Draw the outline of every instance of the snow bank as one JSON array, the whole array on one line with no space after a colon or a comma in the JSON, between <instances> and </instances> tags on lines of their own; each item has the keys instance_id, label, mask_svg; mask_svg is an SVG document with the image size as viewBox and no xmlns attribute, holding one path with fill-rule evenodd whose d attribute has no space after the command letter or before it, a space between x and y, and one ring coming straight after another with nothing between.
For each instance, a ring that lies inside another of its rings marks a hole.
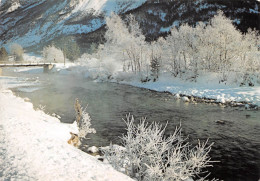
<instances>
[{"instance_id":1,"label":"snow bank","mask_svg":"<svg viewBox=\"0 0 260 181\"><path fill-rule=\"evenodd\" d=\"M162 77L156 82L152 82L142 83L139 81L123 82L123 83L142 88L145 88L161 92L165 92L166 91L175 94L181 94L189 96L194 96L202 98L206 98L215 99L219 102L223 103L232 101L241 102L249 102L255 105L260 106L260 87L259 85L252 87L242 86L242 87L235 85L230 84L230 85L219 84L216 80L211 80L208 75L208 81L203 80L195 82L186 81L169 76Z\"/></svg>"},{"instance_id":2,"label":"snow bank","mask_svg":"<svg viewBox=\"0 0 260 181\"><path fill-rule=\"evenodd\" d=\"M8 8L7 13L13 12L14 11L20 7L21 6L19 2L15 2L11 5L12 6Z\"/></svg>"},{"instance_id":3,"label":"snow bank","mask_svg":"<svg viewBox=\"0 0 260 181\"><path fill-rule=\"evenodd\" d=\"M81 63L70 63L65 66L62 64L56 64L55 68L53 69L53 73L78 75L93 79L97 81L110 81L125 84L131 85L137 87L144 88L161 92L169 92L173 94L181 94L189 96L193 96L203 98L217 99L217 102L224 103L233 101L240 102L249 102L260 107L260 85L258 84L253 87L245 86L239 86L235 83L230 82L226 84L218 82L219 75L214 73L206 74L198 78L196 82L187 80L183 80L179 78L176 78L168 74L164 74L160 76L159 80L155 82L149 81L151 82L142 83L138 77L132 73L123 72L117 68L116 68L115 72L104 70L104 63L96 59L90 59ZM18 72L24 72L33 73L37 72L40 73L43 71L35 68L19 68ZM112 75L114 79L108 79L108 75Z\"/></svg>"},{"instance_id":4,"label":"snow bank","mask_svg":"<svg viewBox=\"0 0 260 181\"><path fill-rule=\"evenodd\" d=\"M76 125L63 124L56 118L50 116L41 111L35 111L32 104L14 96L11 91L5 89L1 88L0 93L0 176L0 180L76 180L131 180L130 178L116 171L109 164L104 164L93 157L68 144L67 141L70 137L69 131L77 131ZM2 85L1 80L0 81L0 85Z\"/></svg>"},{"instance_id":5,"label":"snow bank","mask_svg":"<svg viewBox=\"0 0 260 181\"><path fill-rule=\"evenodd\" d=\"M232 102L248 102L259 107L260 107L260 85L256 84L254 87L244 86L238 86L234 79L238 79L237 75L232 75L231 81L226 83L219 83L219 74L215 73L208 73L198 77L196 82L188 80L184 80L179 78L176 78L169 74L161 74L159 80L155 82L150 81L145 83L140 82L140 78L132 73L128 73L124 72L117 67L115 71L111 71L107 72L108 67L104 69L104 64L100 61L96 59L89 59L83 63L73 64L69 64L65 66L62 64L57 65L54 71L58 71L62 74L76 74L80 75L100 81L108 81L131 85L137 87L144 88L161 92L169 92L173 94L180 94L202 98L216 99L216 101L221 103ZM112 75L113 78L109 80L108 75Z\"/></svg>"}]
</instances>

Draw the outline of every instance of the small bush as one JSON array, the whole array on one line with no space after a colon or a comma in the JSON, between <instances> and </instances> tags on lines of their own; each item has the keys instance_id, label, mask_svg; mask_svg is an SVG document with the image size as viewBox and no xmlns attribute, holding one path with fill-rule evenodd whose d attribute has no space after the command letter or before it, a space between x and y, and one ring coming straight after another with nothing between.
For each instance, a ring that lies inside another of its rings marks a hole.
<instances>
[{"instance_id":1,"label":"small bush","mask_svg":"<svg viewBox=\"0 0 260 181\"><path fill-rule=\"evenodd\" d=\"M181 132L181 128L176 128L173 134L166 138L164 135L166 127L154 122L149 125L143 117L138 125L134 124L134 116L128 115L125 120L127 127L127 134L122 137L123 145L126 149L120 149L111 145L109 150L105 151L105 156L115 169L122 172L122 167L124 173L139 180L185 180L197 177L199 177L201 173L205 168L209 167L211 162L208 154L211 148L212 144L207 146L207 142L201 144L200 142L194 148L190 148L190 146L182 137ZM205 178L201 178L202 181Z\"/></svg>"},{"instance_id":2,"label":"small bush","mask_svg":"<svg viewBox=\"0 0 260 181\"><path fill-rule=\"evenodd\" d=\"M86 138L86 136L90 133L96 133L96 130L93 128L91 128L91 119L89 115L86 110L86 109L83 110L80 104L78 99L76 99L74 108L75 108L76 115L76 119L79 130L79 135L78 135L80 139L82 138Z\"/></svg>"},{"instance_id":3,"label":"small bush","mask_svg":"<svg viewBox=\"0 0 260 181\"><path fill-rule=\"evenodd\" d=\"M96 133L96 130L93 128L91 128L91 119L89 115L86 111L86 109L83 110L80 104L78 99L76 99L74 106L76 114L76 120L78 131L77 129L78 134L70 132L71 136L72 137L68 140L68 144L70 144L76 147L78 147L81 145L81 141L82 139L86 139L86 136L90 133Z\"/></svg>"}]
</instances>

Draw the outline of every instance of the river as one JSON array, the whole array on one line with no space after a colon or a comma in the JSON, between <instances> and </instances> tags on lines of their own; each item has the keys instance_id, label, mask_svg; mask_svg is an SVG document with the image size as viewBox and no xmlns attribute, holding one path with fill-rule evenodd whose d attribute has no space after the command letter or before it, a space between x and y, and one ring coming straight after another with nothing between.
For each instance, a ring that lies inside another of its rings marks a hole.
<instances>
[{"instance_id":1,"label":"river","mask_svg":"<svg viewBox=\"0 0 260 181\"><path fill-rule=\"evenodd\" d=\"M36 80L40 83L33 86L26 86L12 89L17 96L28 97L36 109L41 106L46 106L45 112L50 114L55 113L61 117L61 121L67 123L71 123L75 120L74 103L77 97L80 101L82 106L86 107L92 119L92 124L98 133L89 136L91 138L87 143L88 145L105 146L111 143L120 144L119 136L125 133L125 124L122 120L126 114L131 113L138 119L146 116L148 121L156 121L160 122L164 125L168 122L166 134L172 134L176 126L182 125L184 135L189 136L189 140L192 144L196 144L198 139L205 141L208 137L210 143L215 142L210 153L212 160L221 162L214 163L214 168L208 169L212 173L209 178L217 178L226 180L243 181L257 181L260 177L260 111L252 110L246 110L242 108L224 107L202 103L196 104L183 102L174 98L174 96L168 93L162 93L120 84L112 83L97 83L77 75L39 74L33 74L5 72L5 75L15 76L24 81L33 82ZM216 122L218 120L225 120L225 124L220 124Z\"/></svg>"}]
</instances>

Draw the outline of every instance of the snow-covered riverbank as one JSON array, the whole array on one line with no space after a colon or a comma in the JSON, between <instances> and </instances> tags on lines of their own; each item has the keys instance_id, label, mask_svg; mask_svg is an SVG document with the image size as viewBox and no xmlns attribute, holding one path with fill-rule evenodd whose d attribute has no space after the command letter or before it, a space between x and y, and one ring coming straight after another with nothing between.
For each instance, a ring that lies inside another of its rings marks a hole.
<instances>
[{"instance_id":1,"label":"snow-covered riverbank","mask_svg":"<svg viewBox=\"0 0 260 181\"><path fill-rule=\"evenodd\" d=\"M193 82L185 81L178 79L170 77L165 77L156 82L152 82L142 83L137 81L127 82L124 83L128 84L142 88L146 88L152 90L162 92L169 92L178 96L175 97L180 97L177 95L183 95L196 97L204 99L211 99L217 102L224 104L232 102L246 102L259 107L260 105L260 86L249 87L247 86L239 87L241 86L231 85L215 84L209 81L205 82L198 80L198 82Z\"/></svg>"},{"instance_id":2,"label":"snow-covered riverbank","mask_svg":"<svg viewBox=\"0 0 260 181\"><path fill-rule=\"evenodd\" d=\"M0 80L0 165L0 180L77 180L112 180L131 180L130 178L114 170L110 165L102 163L95 158L68 144L67 141L70 137L69 132L76 129L75 125L63 124L58 119L45 114L42 110L35 111L32 104L24 101L24 99L14 96L12 92L6 89L8 85L3 86L3 80L8 83L7 79L12 80L12 78L4 78Z\"/></svg>"},{"instance_id":3,"label":"snow-covered riverbank","mask_svg":"<svg viewBox=\"0 0 260 181\"><path fill-rule=\"evenodd\" d=\"M233 83L228 84L220 83L217 80L219 75L215 74L208 74L204 76L198 78L196 82L187 80L186 81L169 75L161 75L158 81L155 82L151 81L143 83L134 75L125 73L118 71L113 75L113 79L109 80L107 79L107 75L104 69L98 67L98 63L92 63L75 64L71 63L65 66L62 64L57 64L55 68L52 71L52 73L69 74L83 76L87 78L91 78L97 81L109 81L118 83L131 85L137 87L144 88L156 91L163 92L169 92L173 94L180 94L188 96L192 96L200 98L213 99L220 103L224 104L230 102L247 102L253 105L260 107L260 85L256 85L252 87L246 86L238 86L237 84ZM37 73L41 73L43 68L19 68L16 72Z\"/></svg>"}]
</instances>

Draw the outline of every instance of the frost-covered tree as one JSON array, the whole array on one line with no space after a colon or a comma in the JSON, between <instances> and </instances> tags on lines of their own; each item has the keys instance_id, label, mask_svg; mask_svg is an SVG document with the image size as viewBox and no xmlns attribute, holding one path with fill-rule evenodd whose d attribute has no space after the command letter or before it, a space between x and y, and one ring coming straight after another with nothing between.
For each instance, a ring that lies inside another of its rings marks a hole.
<instances>
[{"instance_id":1,"label":"frost-covered tree","mask_svg":"<svg viewBox=\"0 0 260 181\"><path fill-rule=\"evenodd\" d=\"M192 148L181 135L181 128L176 128L172 135L165 137L165 131L166 127L162 127L159 123L148 124L145 119L141 119L139 124L135 124L133 115L128 115L125 121L127 125L127 134L122 137L123 145L126 149L120 149L111 145L109 150L104 153L107 158L117 170L122 171L120 168L124 168L124 173L139 180L170 180L185 180L192 178L199 177L201 173L205 171L206 168L211 166L210 158L208 154L211 148L212 144L207 146L207 142L198 144L198 145Z\"/></svg>"},{"instance_id":2,"label":"frost-covered tree","mask_svg":"<svg viewBox=\"0 0 260 181\"><path fill-rule=\"evenodd\" d=\"M122 51L126 45L127 44L126 40L129 33L125 23L124 22L117 14L113 13L112 12L111 16L106 18L107 30L105 36L106 40L105 47L107 52L104 53L114 54L112 53L122 53Z\"/></svg>"},{"instance_id":3,"label":"frost-covered tree","mask_svg":"<svg viewBox=\"0 0 260 181\"><path fill-rule=\"evenodd\" d=\"M55 63L60 62L64 62L64 55L62 51L62 50L59 49L52 45L51 46L47 46L43 48L43 52L42 53L45 61L49 62L53 62Z\"/></svg>"},{"instance_id":4,"label":"frost-covered tree","mask_svg":"<svg viewBox=\"0 0 260 181\"><path fill-rule=\"evenodd\" d=\"M110 65L114 65L115 68L117 64L118 65L123 68L124 60L125 47L127 46L127 36L129 35L128 30L125 23L124 22L117 14L113 13L112 12L111 16L106 18L107 28L106 34L105 35L106 41L104 45L100 45L98 49L98 53L97 54L101 61L105 62L109 61Z\"/></svg>"},{"instance_id":5,"label":"frost-covered tree","mask_svg":"<svg viewBox=\"0 0 260 181\"><path fill-rule=\"evenodd\" d=\"M18 43L13 43L10 47L11 54L14 56L14 60L17 61L21 61L25 60L23 58L24 51L21 45L17 44Z\"/></svg>"},{"instance_id":6,"label":"frost-covered tree","mask_svg":"<svg viewBox=\"0 0 260 181\"><path fill-rule=\"evenodd\" d=\"M106 59L108 56L118 62L118 64L121 64L124 71L131 71L137 74L141 74L141 72L147 72L147 67L149 67L149 62L148 57L146 51L146 44L144 35L142 33L138 23L133 15L128 15L126 24L117 14L112 13L111 16L106 19L107 25L107 31L105 35L106 41L104 45L103 51L101 53L101 58Z\"/></svg>"},{"instance_id":7,"label":"frost-covered tree","mask_svg":"<svg viewBox=\"0 0 260 181\"><path fill-rule=\"evenodd\" d=\"M185 38L181 34L177 28L173 28L171 31L171 35L169 35L166 39L165 43L163 44L164 48L163 47L164 52L163 55L165 56L164 59L163 63L167 71L171 72L175 77L179 75L185 68L186 70L188 65L187 53L185 43Z\"/></svg>"},{"instance_id":8,"label":"frost-covered tree","mask_svg":"<svg viewBox=\"0 0 260 181\"><path fill-rule=\"evenodd\" d=\"M199 71L213 72L217 72L222 74L220 81L227 81L229 72L234 71L246 71L258 69L259 55L258 47L259 37L256 31L248 31L248 33L244 35L236 29L231 20L224 16L223 12L219 11L218 14L213 17L208 25L202 23L198 23L195 28L185 24L177 28L173 28L170 35L166 39L165 44L162 45L164 53L163 66L175 76L181 76L182 73L186 72L186 76L190 74L187 72L192 72L194 78L199 75Z\"/></svg>"},{"instance_id":9,"label":"frost-covered tree","mask_svg":"<svg viewBox=\"0 0 260 181\"><path fill-rule=\"evenodd\" d=\"M243 37L241 44L240 54L241 60L239 69L244 68L245 71L250 72L260 71L260 60L259 56L260 52L259 50L260 42L260 37L257 32L250 29L249 29L247 33L248 34L244 34Z\"/></svg>"},{"instance_id":10,"label":"frost-covered tree","mask_svg":"<svg viewBox=\"0 0 260 181\"><path fill-rule=\"evenodd\" d=\"M254 77L259 76L259 66L260 62L259 55L259 34L255 31L249 30L247 34L243 34L235 28L230 19L226 18L223 12L219 11L207 24L200 22L194 27L184 24L177 28L172 28L170 34L165 38L161 38L150 43L146 42L138 23L133 15L129 15L124 22L118 15L114 14L107 18L107 31L105 37L107 41L104 45L100 46L98 54L104 66L110 69L118 66L125 72L132 72L138 75L142 81L156 80L161 72L170 72L173 76L188 80L192 80L196 81L197 77L201 74L213 72L217 74L219 78L219 82L224 82L231 78L229 75L234 73L241 74L237 77L243 77L237 82L248 82L248 77Z\"/></svg>"},{"instance_id":11,"label":"frost-covered tree","mask_svg":"<svg viewBox=\"0 0 260 181\"><path fill-rule=\"evenodd\" d=\"M135 18L131 13L127 18L129 34L128 45L127 44L126 50L132 71L136 72L134 73L140 72L146 68L147 62L146 63L144 57L145 55L145 47L146 49L145 37L142 33L141 28L140 30L139 24Z\"/></svg>"},{"instance_id":12,"label":"frost-covered tree","mask_svg":"<svg viewBox=\"0 0 260 181\"><path fill-rule=\"evenodd\" d=\"M75 38L71 36L65 37L67 36L65 36L54 42L55 47L56 47L62 50L66 58L73 62L77 60L80 56L80 48Z\"/></svg>"},{"instance_id":13,"label":"frost-covered tree","mask_svg":"<svg viewBox=\"0 0 260 181\"><path fill-rule=\"evenodd\" d=\"M222 11L221 13L221 10L211 21L211 26L208 26L207 29L211 35L211 40L213 44L214 50L213 49L215 64L215 69L221 71L223 74L223 81L227 80L226 73L230 70L232 66L236 61L241 50L241 48L242 34L237 30L236 29L232 23L232 21L224 16Z\"/></svg>"}]
</instances>

